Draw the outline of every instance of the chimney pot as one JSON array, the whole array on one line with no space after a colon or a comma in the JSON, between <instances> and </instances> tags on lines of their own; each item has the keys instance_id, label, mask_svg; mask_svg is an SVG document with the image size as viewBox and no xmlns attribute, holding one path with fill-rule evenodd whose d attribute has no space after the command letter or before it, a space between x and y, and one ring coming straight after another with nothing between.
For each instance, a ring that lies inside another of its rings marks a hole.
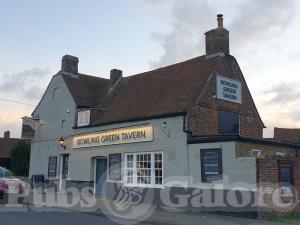
<instances>
[{"instance_id":1,"label":"chimney pot","mask_svg":"<svg viewBox=\"0 0 300 225\"><path fill-rule=\"evenodd\" d=\"M223 28L223 14L218 14L217 16L218 28Z\"/></svg>"},{"instance_id":2,"label":"chimney pot","mask_svg":"<svg viewBox=\"0 0 300 225\"><path fill-rule=\"evenodd\" d=\"M73 73L77 74L78 72L78 65L79 61L78 57L77 57L70 55L64 55L62 58L61 71L70 72L68 73Z\"/></svg>"},{"instance_id":3,"label":"chimney pot","mask_svg":"<svg viewBox=\"0 0 300 225\"><path fill-rule=\"evenodd\" d=\"M5 131L4 134L4 138L10 138L10 131Z\"/></svg>"},{"instance_id":4,"label":"chimney pot","mask_svg":"<svg viewBox=\"0 0 300 225\"><path fill-rule=\"evenodd\" d=\"M218 24L218 28L214 29L211 30L205 33L206 53L207 57L208 56L220 53L229 54L229 31L224 28L223 27L223 16L222 14L218 14L217 17Z\"/></svg>"},{"instance_id":5,"label":"chimney pot","mask_svg":"<svg viewBox=\"0 0 300 225\"><path fill-rule=\"evenodd\" d=\"M110 72L110 85L111 87L114 86L119 79L122 78L122 70L114 69L113 68Z\"/></svg>"}]
</instances>

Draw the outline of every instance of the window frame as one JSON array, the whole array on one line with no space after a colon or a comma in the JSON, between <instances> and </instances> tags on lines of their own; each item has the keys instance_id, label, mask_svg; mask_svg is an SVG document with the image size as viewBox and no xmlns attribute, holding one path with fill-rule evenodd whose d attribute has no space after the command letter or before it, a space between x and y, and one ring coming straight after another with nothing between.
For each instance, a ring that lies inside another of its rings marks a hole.
<instances>
[{"instance_id":1,"label":"window frame","mask_svg":"<svg viewBox=\"0 0 300 225\"><path fill-rule=\"evenodd\" d=\"M77 110L77 112L76 123L77 127L81 127L88 126L90 123L91 113L90 109L87 109L83 110ZM88 121L83 122L79 123L80 113L88 113Z\"/></svg>"},{"instance_id":2,"label":"window frame","mask_svg":"<svg viewBox=\"0 0 300 225\"><path fill-rule=\"evenodd\" d=\"M283 168L290 168L290 173L291 171L290 177L291 181L290 184L292 192L292 195L290 196L285 196L281 195L281 191L280 192L279 194L282 201L285 202L285 201L289 202L290 199L295 199L296 197L296 193L295 195L293 187L295 187L295 178L296 180L295 173L295 165L293 161L278 160L278 181L280 188L281 189L284 187L290 187L286 185L285 186L285 182L283 182L283 178L282 171Z\"/></svg>"},{"instance_id":3,"label":"window frame","mask_svg":"<svg viewBox=\"0 0 300 225\"><path fill-rule=\"evenodd\" d=\"M129 187L134 187L153 188L164 188L164 159L163 152L161 151L155 151L153 152L129 152L124 154L124 167L123 182L124 186ZM137 173L137 155L145 155L150 153L151 157L150 161L151 165L151 183L149 184L140 184L137 182L138 178ZM161 184L155 184L155 154L161 154L161 161L162 180ZM127 158L128 154L133 156L133 164L132 171L133 171L132 175L133 183L127 183L127 173L128 169L127 164L128 163Z\"/></svg>"},{"instance_id":4,"label":"window frame","mask_svg":"<svg viewBox=\"0 0 300 225\"><path fill-rule=\"evenodd\" d=\"M241 120L240 113L226 110L221 109L219 110L218 111L218 134L221 135L240 135L241 129L241 122L240 124ZM227 113L236 114L238 117L238 123L239 127L238 128L238 132L237 134L233 133L221 133L220 130L221 132L220 126L221 128L220 124L221 126L221 113L223 112Z\"/></svg>"},{"instance_id":5,"label":"window frame","mask_svg":"<svg viewBox=\"0 0 300 225\"><path fill-rule=\"evenodd\" d=\"M57 158L59 157L55 156L49 156L48 159L48 178L56 178L57 176L57 171L58 159ZM55 157L55 176L52 176L50 173L50 163L51 159L54 159Z\"/></svg>"}]
</instances>

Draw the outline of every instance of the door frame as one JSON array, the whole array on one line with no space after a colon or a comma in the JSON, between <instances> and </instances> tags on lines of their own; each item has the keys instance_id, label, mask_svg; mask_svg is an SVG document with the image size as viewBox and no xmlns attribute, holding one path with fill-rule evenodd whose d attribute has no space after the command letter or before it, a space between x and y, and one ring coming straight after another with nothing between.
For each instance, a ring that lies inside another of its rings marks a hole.
<instances>
[{"instance_id":1,"label":"door frame","mask_svg":"<svg viewBox=\"0 0 300 225\"><path fill-rule=\"evenodd\" d=\"M108 173L108 157L106 156L97 156L99 157L95 157L93 158L94 164L94 180L93 178L94 182L94 191L93 193L95 197L97 197L96 194L96 179L97 175L96 177L97 161L99 159L106 159L106 171L104 172ZM108 176L106 176L106 184L108 180Z\"/></svg>"},{"instance_id":2,"label":"door frame","mask_svg":"<svg viewBox=\"0 0 300 225\"><path fill-rule=\"evenodd\" d=\"M62 191L62 187L63 179L62 180L63 174L62 174L63 172L63 158L66 154L67 155L69 156L68 163L68 176L70 173L70 153L63 153L65 154L60 154L60 165L59 180L59 191Z\"/></svg>"}]
</instances>

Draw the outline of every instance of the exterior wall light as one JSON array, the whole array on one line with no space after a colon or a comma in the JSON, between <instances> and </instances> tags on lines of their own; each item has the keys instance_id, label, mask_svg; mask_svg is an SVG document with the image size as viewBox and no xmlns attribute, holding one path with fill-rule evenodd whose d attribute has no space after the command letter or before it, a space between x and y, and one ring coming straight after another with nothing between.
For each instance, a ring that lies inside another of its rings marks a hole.
<instances>
[{"instance_id":1,"label":"exterior wall light","mask_svg":"<svg viewBox=\"0 0 300 225\"><path fill-rule=\"evenodd\" d=\"M66 149L65 141L62 136L59 140L59 145L65 149Z\"/></svg>"}]
</instances>

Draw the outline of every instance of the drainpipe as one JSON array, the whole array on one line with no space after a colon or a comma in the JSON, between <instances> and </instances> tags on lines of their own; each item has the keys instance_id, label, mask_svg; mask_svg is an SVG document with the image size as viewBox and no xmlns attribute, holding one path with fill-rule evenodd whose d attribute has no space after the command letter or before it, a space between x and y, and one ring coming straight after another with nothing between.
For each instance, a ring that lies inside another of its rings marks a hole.
<instances>
[{"instance_id":1,"label":"drainpipe","mask_svg":"<svg viewBox=\"0 0 300 225\"><path fill-rule=\"evenodd\" d=\"M186 146L187 147L186 151L187 159L186 158L187 162L186 162L187 164L187 187L189 186L190 182L189 178L190 170L190 166L189 157L188 142ZM188 135L189 135L189 131L187 129L187 116L185 113L183 120L183 132L187 134Z\"/></svg>"}]
</instances>

